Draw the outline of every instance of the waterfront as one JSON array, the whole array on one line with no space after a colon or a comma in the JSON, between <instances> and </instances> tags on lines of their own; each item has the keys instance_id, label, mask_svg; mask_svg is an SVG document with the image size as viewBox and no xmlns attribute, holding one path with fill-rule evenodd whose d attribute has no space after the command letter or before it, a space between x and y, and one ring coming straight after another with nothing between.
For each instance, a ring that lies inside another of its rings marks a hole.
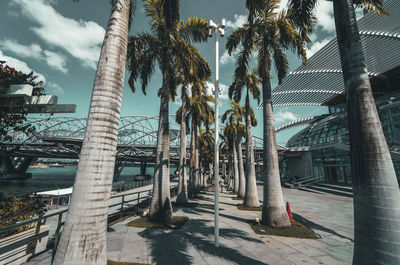
<instances>
[{"instance_id":1,"label":"waterfront","mask_svg":"<svg viewBox=\"0 0 400 265\"><path fill-rule=\"evenodd\" d=\"M32 178L24 180L6 181L0 181L0 192L7 197L14 195L19 196L27 194L32 194L36 192L73 187L75 175L76 174L77 166L65 166L63 167L35 168L29 168L26 173L32 173ZM138 187L141 183L133 180L133 176L140 174L140 169L136 167L125 167L122 172L117 181L132 187ZM148 167L145 173L153 176L154 168L152 167ZM171 175L174 174L175 168L171 167Z\"/></svg>"}]
</instances>

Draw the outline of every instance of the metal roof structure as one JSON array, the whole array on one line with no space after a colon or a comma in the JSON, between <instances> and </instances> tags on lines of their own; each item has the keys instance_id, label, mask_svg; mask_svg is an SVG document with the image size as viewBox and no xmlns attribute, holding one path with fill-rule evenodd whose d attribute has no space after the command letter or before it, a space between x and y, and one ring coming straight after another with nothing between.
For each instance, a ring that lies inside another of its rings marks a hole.
<instances>
[{"instance_id":1,"label":"metal roof structure","mask_svg":"<svg viewBox=\"0 0 400 265\"><path fill-rule=\"evenodd\" d=\"M272 93L272 99L273 105L277 107L286 106L318 106L340 94L344 94L344 84L341 67L340 57L336 38L335 38L308 59L308 63L299 67L286 78L283 83L275 88ZM397 0L387 0L384 5L389 13L388 17L383 18L373 13L368 13L358 21L360 36L368 69L370 78L380 78L385 73L399 66L400 62L400 2ZM261 104L258 108L262 108Z\"/></svg>"}]
</instances>

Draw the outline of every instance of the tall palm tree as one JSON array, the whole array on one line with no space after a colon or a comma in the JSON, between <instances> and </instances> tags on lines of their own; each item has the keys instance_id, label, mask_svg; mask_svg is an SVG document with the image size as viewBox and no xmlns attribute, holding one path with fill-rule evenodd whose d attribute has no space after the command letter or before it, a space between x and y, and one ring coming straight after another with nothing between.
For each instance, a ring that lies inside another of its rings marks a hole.
<instances>
[{"instance_id":1,"label":"tall palm tree","mask_svg":"<svg viewBox=\"0 0 400 265\"><path fill-rule=\"evenodd\" d=\"M241 123L243 119L244 115L244 108L239 106L241 105L232 101L230 103L231 109L229 109L223 114L222 119L223 124L227 119L230 126L231 132L234 139L235 146L236 152L236 157L238 166L238 197L244 198L246 189L245 187L246 183L244 169L242 151L242 147L241 143L242 139L245 134L245 126Z\"/></svg>"},{"instance_id":2,"label":"tall palm tree","mask_svg":"<svg viewBox=\"0 0 400 265\"><path fill-rule=\"evenodd\" d=\"M177 82L176 78L177 73L176 69L183 67L190 67L186 59L192 48L190 43L194 41L206 41L208 28L205 20L201 18L190 18L186 21L180 20L179 12L180 0L145 0L145 10L146 14L150 19L151 34L145 33L130 37L129 44L129 60L128 67L131 72L129 83L134 93L135 90L134 81L138 79L142 80L142 89L144 93L154 69L155 62L158 62L162 76L162 86L159 91L160 101L160 111L157 138L156 158L154 174L153 196L151 202L149 214L151 219L157 219L164 220L172 218L172 211L170 199L169 182L169 122L168 118L169 108L169 100L174 99Z\"/></svg>"},{"instance_id":3,"label":"tall palm tree","mask_svg":"<svg viewBox=\"0 0 400 265\"><path fill-rule=\"evenodd\" d=\"M233 121L230 120L224 129L224 140L225 138L232 151L232 155L231 157L233 169L233 192L237 194L239 187L239 172L237 155L236 142L236 126L234 126Z\"/></svg>"},{"instance_id":4,"label":"tall palm tree","mask_svg":"<svg viewBox=\"0 0 400 265\"><path fill-rule=\"evenodd\" d=\"M214 139L212 134L210 130L202 130L200 126L199 143L199 147L200 161L202 165L207 165L207 166L213 163L214 157ZM203 187L207 187L206 175L204 175L202 181L202 185Z\"/></svg>"},{"instance_id":5,"label":"tall palm tree","mask_svg":"<svg viewBox=\"0 0 400 265\"><path fill-rule=\"evenodd\" d=\"M246 135L246 189L244 199L244 205L250 207L259 207L259 201L257 191L254 154L252 140L252 132L251 127L257 125L257 121L255 117L254 112L250 105L250 100L249 93L252 93L253 98L257 100L259 105L260 93L260 89L258 85L260 81L255 72L253 71L252 75L248 72L244 73L244 79L240 78L236 78L232 84L229 88L229 97L234 99L237 103L241 100L242 90L246 86L245 113Z\"/></svg>"},{"instance_id":6,"label":"tall palm tree","mask_svg":"<svg viewBox=\"0 0 400 265\"><path fill-rule=\"evenodd\" d=\"M178 183L177 203L188 203L188 198L186 176L186 130L188 119L187 112L190 107L189 103L188 88L201 79L201 80L205 81L209 79L211 75L211 70L208 63L195 47L192 47L191 53L187 54L186 63L190 65L190 67L182 67L179 71L178 79L180 80L181 86L181 94L182 106L177 110L176 121L181 125L180 142L180 159Z\"/></svg>"},{"instance_id":7,"label":"tall palm tree","mask_svg":"<svg viewBox=\"0 0 400 265\"><path fill-rule=\"evenodd\" d=\"M200 179L199 156L198 128L199 128L203 122L207 128L210 124L214 122L214 112L209 104L214 102L213 98L205 93L206 89L206 81L200 81L202 82L193 83L192 90L192 96L189 100L190 109L189 114L192 120L192 130L191 153L192 151L191 160L191 180L193 192L197 194Z\"/></svg>"},{"instance_id":8,"label":"tall palm tree","mask_svg":"<svg viewBox=\"0 0 400 265\"><path fill-rule=\"evenodd\" d=\"M55 255L54 264L106 264L107 260L106 240L108 211L108 202L110 197L113 178L119 121L125 70L125 60L127 51L128 33L130 21L134 7L130 0L113 0L112 9L101 52L96 73L85 134L81 150L79 163L74 185L71 201L62 234Z\"/></svg>"},{"instance_id":9,"label":"tall palm tree","mask_svg":"<svg viewBox=\"0 0 400 265\"><path fill-rule=\"evenodd\" d=\"M250 55L254 50L257 55L258 67L257 71L262 83L263 107L263 147L264 201L262 215L262 223L274 227L287 227L291 225L285 209L280 181L279 171L278 156L274 123L272 106L270 74L272 63L273 61L278 74L278 80L280 84L282 80L287 74L288 70L288 62L284 52L288 49L296 50L298 55L302 57L304 64L306 57L304 46L304 37L296 31L294 26L288 20L284 10L279 13L276 13L280 0L246 0L246 6L249 10L248 22L234 31L229 37L226 46L229 54L241 44L241 48L237 60L235 72L235 78L242 78L246 72Z\"/></svg>"},{"instance_id":10,"label":"tall palm tree","mask_svg":"<svg viewBox=\"0 0 400 265\"><path fill-rule=\"evenodd\" d=\"M350 151L354 198L354 234L355 240L353 258L353 264L400 264L400 233L399 229L400 205L400 193L390 153L382 128L376 107L369 79L368 72L362 48L353 4L360 5L369 11L373 11L383 16L387 15L387 11L383 7L383 0L334 0L333 4L337 38L345 86L347 112L350 137ZM291 14L296 21L308 25L316 4L316 0L304 0L301 7L299 1L290 0L289 4Z\"/></svg>"}]
</instances>

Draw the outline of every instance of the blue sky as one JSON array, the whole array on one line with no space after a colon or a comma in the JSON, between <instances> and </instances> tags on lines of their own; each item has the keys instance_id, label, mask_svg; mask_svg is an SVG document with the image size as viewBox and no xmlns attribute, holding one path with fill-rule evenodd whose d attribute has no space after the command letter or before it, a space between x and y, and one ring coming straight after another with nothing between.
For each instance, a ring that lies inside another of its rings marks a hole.
<instances>
[{"instance_id":1,"label":"blue sky","mask_svg":"<svg viewBox=\"0 0 400 265\"><path fill-rule=\"evenodd\" d=\"M71 0L0 0L0 15L2 23L0 23L0 60L5 60L11 66L26 73L32 70L39 75L40 80L45 81L47 94L58 95L60 104L77 104L77 110L75 114L58 114L64 116L87 117L91 93L99 54L109 16L111 4L109 0L81 0L77 4ZM223 17L227 20L226 37L246 20L247 12L243 0L181 0L181 19L196 16L219 23ZM161 85L161 74L156 71L148 87L147 97L139 90L133 95L126 81L125 85L121 115L158 115L159 109L159 99L156 92ZM320 0L317 10L319 21L315 33L311 36L312 42L308 47L308 55L311 55L335 36L332 2ZM231 83L235 62L234 57L229 57L225 50L226 36L220 40L220 81L223 91L221 113L229 107L229 101L227 95L227 89ZM324 110L320 108L310 107L282 107L274 109L276 127L299 118L314 115ZM146 31L148 27L149 21L144 15L143 2L138 0L131 33ZM210 39L208 43L196 45L209 62L214 70L214 39ZM277 134L278 144L285 144L289 137L299 129L295 129ZM287 52L290 65L290 72L294 70L302 63L294 54ZM254 130L255 135L262 137L262 110L256 110L256 114L259 124ZM179 106L179 101L170 103L170 113L174 113ZM277 85L277 80L273 78L272 83L273 88ZM287 0L282 0L281 8L285 6ZM258 106L254 101L253 109ZM126 77L130 76L127 71Z\"/></svg>"}]
</instances>

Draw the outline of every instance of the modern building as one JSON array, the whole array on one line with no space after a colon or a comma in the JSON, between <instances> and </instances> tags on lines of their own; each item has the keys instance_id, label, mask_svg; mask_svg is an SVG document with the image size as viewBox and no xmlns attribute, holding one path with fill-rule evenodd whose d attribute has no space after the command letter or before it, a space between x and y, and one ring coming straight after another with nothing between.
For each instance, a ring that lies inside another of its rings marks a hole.
<instances>
[{"instance_id":1,"label":"modern building","mask_svg":"<svg viewBox=\"0 0 400 265\"><path fill-rule=\"evenodd\" d=\"M328 114L300 119L277 128L277 132L298 126L307 126L290 138L287 144L288 149L282 157L282 173L285 177L300 178L310 177L328 183L350 185L352 180L351 175L349 147L349 137L345 105L344 85L336 37L310 58L307 65L300 66L285 79L273 92L273 100L274 106L327 106L329 110ZM365 14L358 22L362 45L368 69L373 92L385 135L388 143L398 179L400 175L400 2L396 0L387 0L384 6L389 12L389 17L383 18L371 13Z\"/></svg>"}]
</instances>

